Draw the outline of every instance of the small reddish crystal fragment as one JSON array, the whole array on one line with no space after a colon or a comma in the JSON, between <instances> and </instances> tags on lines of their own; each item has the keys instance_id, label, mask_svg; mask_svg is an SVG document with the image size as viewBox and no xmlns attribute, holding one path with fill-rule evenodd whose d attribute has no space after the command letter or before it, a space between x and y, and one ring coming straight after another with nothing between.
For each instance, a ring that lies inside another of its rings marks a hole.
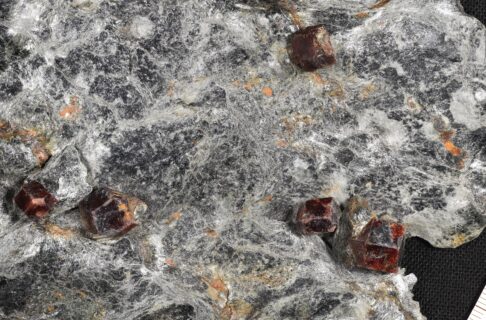
<instances>
[{"instance_id":1,"label":"small reddish crystal fragment","mask_svg":"<svg viewBox=\"0 0 486 320\"><path fill-rule=\"evenodd\" d=\"M14 198L16 205L27 215L32 217L41 218L45 217L58 201L43 185L36 181L30 181L22 186L21 190L17 194Z\"/></svg>"},{"instance_id":2,"label":"small reddish crystal fragment","mask_svg":"<svg viewBox=\"0 0 486 320\"><path fill-rule=\"evenodd\" d=\"M355 264L360 267L372 270L391 273L397 272L401 246L404 238L405 229L401 224L380 220L376 218L372 218L367 224L356 238L350 240L350 245L354 256Z\"/></svg>"},{"instance_id":3,"label":"small reddish crystal fragment","mask_svg":"<svg viewBox=\"0 0 486 320\"><path fill-rule=\"evenodd\" d=\"M137 198L106 188L97 188L90 193L79 205L82 219L86 229L93 238L101 238L122 236L138 225L136 218L138 214L142 214L147 208L146 204Z\"/></svg>"},{"instance_id":4,"label":"small reddish crystal fragment","mask_svg":"<svg viewBox=\"0 0 486 320\"><path fill-rule=\"evenodd\" d=\"M288 51L290 59L297 66L306 71L313 71L328 65L335 64L336 61L329 34L322 24L305 28L293 33L290 37L288 47Z\"/></svg>"},{"instance_id":5,"label":"small reddish crystal fragment","mask_svg":"<svg viewBox=\"0 0 486 320\"><path fill-rule=\"evenodd\" d=\"M337 226L340 213L339 207L333 199L330 197L328 198L319 198L306 201L299 209L297 216L297 226L301 233L308 235L311 234L329 234L335 232Z\"/></svg>"}]
</instances>

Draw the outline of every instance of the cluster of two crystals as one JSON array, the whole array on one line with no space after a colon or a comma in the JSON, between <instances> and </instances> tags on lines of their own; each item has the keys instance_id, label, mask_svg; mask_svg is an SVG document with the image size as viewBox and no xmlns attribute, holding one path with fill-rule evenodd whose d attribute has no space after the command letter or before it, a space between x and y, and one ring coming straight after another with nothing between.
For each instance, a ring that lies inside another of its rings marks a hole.
<instances>
[{"instance_id":1,"label":"cluster of two crystals","mask_svg":"<svg viewBox=\"0 0 486 320\"><path fill-rule=\"evenodd\" d=\"M404 226L383 216L379 218L373 215L364 199L352 198L346 204L343 212L333 198L319 198L309 200L302 204L295 216L295 223L300 233L304 235L318 234L326 240L332 248L333 255L340 261L348 265L383 272L397 272L400 253L403 243L405 232Z\"/></svg>"},{"instance_id":2,"label":"cluster of two crystals","mask_svg":"<svg viewBox=\"0 0 486 320\"><path fill-rule=\"evenodd\" d=\"M85 198L79 203L79 207L83 224L86 232L89 236L96 239L101 238L108 238L120 236L126 233L138 225L136 219L137 215L143 213L147 207L140 199L106 188L96 188ZM28 216L40 219L46 217L51 210L55 207L58 201L42 184L36 181L29 181L23 185L14 198L15 204Z\"/></svg>"}]
</instances>

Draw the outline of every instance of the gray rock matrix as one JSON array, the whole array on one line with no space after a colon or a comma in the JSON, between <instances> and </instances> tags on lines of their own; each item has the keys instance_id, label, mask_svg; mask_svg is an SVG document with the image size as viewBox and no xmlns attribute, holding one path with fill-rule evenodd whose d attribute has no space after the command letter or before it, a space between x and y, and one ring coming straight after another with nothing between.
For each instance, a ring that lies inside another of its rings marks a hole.
<instances>
[{"instance_id":1,"label":"gray rock matrix","mask_svg":"<svg viewBox=\"0 0 486 320\"><path fill-rule=\"evenodd\" d=\"M419 236L438 247L455 247L478 236L486 223L486 28L477 20L464 14L457 0L303 0L299 1L229 0L0 0L0 120L22 130L22 137L0 137L0 319L125 319L129 320L194 319L424 319L410 292L417 278L403 273L387 275L343 267L334 260L324 242L317 236L301 237L288 225L289 217L302 200L330 195L342 204L353 195L365 198L376 213L385 213L406 225L409 234ZM83 235L77 204L96 186L106 186L141 198L149 208L139 219L140 225L122 238L97 242ZM290 63L286 50L287 37L296 30L296 19L304 25L324 24L331 35L337 64L311 73L302 72ZM13 206L12 197L26 179L40 180L60 201L45 221L35 222ZM41 167L30 143L35 140L52 155Z\"/></svg>"}]
</instances>

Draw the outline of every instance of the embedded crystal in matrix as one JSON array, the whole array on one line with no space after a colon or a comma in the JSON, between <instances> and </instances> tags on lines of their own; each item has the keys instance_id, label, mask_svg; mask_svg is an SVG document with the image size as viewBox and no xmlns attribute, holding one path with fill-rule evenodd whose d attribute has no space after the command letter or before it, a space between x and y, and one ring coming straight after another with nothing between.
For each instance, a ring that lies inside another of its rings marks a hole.
<instances>
[{"instance_id":1,"label":"embedded crystal in matrix","mask_svg":"<svg viewBox=\"0 0 486 320\"><path fill-rule=\"evenodd\" d=\"M108 188L97 188L90 193L79 205L83 223L88 234L94 238L101 238L122 236L138 225L137 219L137 215L143 213L147 208L146 204L139 199Z\"/></svg>"}]
</instances>

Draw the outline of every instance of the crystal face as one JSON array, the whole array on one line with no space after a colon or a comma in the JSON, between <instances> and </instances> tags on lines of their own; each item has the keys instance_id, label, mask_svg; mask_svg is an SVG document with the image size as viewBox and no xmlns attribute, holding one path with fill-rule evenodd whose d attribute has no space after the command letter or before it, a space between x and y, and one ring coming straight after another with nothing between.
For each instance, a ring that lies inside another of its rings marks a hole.
<instances>
[{"instance_id":1,"label":"crystal face","mask_svg":"<svg viewBox=\"0 0 486 320\"><path fill-rule=\"evenodd\" d=\"M316 25L305 28L296 32L290 36L288 49L290 60L297 66L305 71L313 71L328 65L333 65L336 61L333 48L331 43L330 36L326 29L321 25Z\"/></svg>"},{"instance_id":2,"label":"crystal face","mask_svg":"<svg viewBox=\"0 0 486 320\"><path fill-rule=\"evenodd\" d=\"M330 197L328 198L319 198L306 201L299 209L297 216L297 226L300 232L307 235L314 234L329 234L335 232L337 226L340 213L339 207L333 199Z\"/></svg>"},{"instance_id":3,"label":"crystal face","mask_svg":"<svg viewBox=\"0 0 486 320\"><path fill-rule=\"evenodd\" d=\"M86 230L91 237L96 238L115 237L123 235L138 225L136 219L137 215L143 213L147 208L145 204L137 198L106 188L97 188L86 197L79 205L82 219Z\"/></svg>"},{"instance_id":4,"label":"crystal face","mask_svg":"<svg viewBox=\"0 0 486 320\"><path fill-rule=\"evenodd\" d=\"M41 218L45 217L58 201L43 185L36 181L30 181L22 186L21 190L17 194L14 199L15 204L27 215L32 217Z\"/></svg>"},{"instance_id":5,"label":"crystal face","mask_svg":"<svg viewBox=\"0 0 486 320\"><path fill-rule=\"evenodd\" d=\"M376 218L372 218L362 230L357 237L351 239L350 244L353 254L356 266L372 270L393 273L398 271L398 263L405 231L403 225L396 223L380 220Z\"/></svg>"}]
</instances>

